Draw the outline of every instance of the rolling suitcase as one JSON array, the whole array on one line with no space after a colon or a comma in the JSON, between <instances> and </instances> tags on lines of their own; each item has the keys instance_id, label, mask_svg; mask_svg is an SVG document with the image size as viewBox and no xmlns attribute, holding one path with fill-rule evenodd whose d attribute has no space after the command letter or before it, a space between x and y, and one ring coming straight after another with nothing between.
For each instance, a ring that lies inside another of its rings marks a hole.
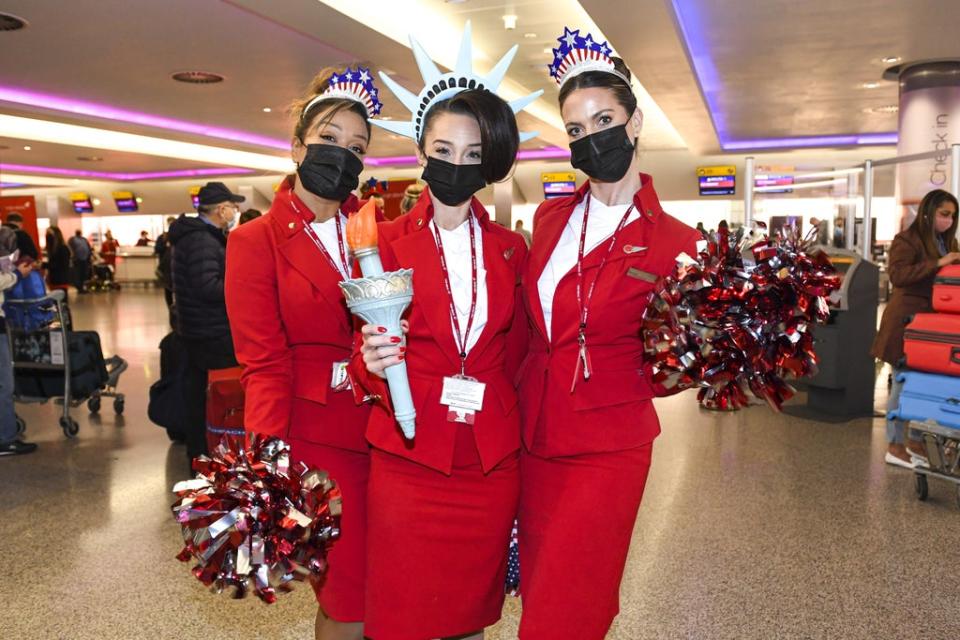
<instances>
[{"instance_id":1,"label":"rolling suitcase","mask_svg":"<svg viewBox=\"0 0 960 640\"><path fill-rule=\"evenodd\" d=\"M85 400L107 383L109 377L100 342L99 334L95 331L72 331L67 333L68 353L71 370L71 400ZM64 372L60 370L46 370L29 367L18 367L16 362L19 355L21 361L25 360L28 352L44 352L43 343L48 345L52 334L47 332L15 335L13 339L15 386L15 394L20 397L43 398L61 397L64 393L65 385ZM38 340L41 346L39 350L33 348L32 340Z\"/></svg>"},{"instance_id":2,"label":"rolling suitcase","mask_svg":"<svg viewBox=\"0 0 960 640\"><path fill-rule=\"evenodd\" d=\"M935 277L932 302L934 310L943 313L960 314L960 265L949 265L940 269Z\"/></svg>"},{"instance_id":3,"label":"rolling suitcase","mask_svg":"<svg viewBox=\"0 0 960 640\"><path fill-rule=\"evenodd\" d=\"M164 337L159 344L160 354L160 378L152 384L149 390L148 416L151 421L165 429L170 440L180 442L185 440L184 416L182 408L183 402L182 380L187 360L186 348L176 333L172 332Z\"/></svg>"},{"instance_id":4,"label":"rolling suitcase","mask_svg":"<svg viewBox=\"0 0 960 640\"><path fill-rule=\"evenodd\" d=\"M906 327L904 337L905 364L908 368L928 372L960 376L960 315L937 313L921 313L915 315Z\"/></svg>"},{"instance_id":5,"label":"rolling suitcase","mask_svg":"<svg viewBox=\"0 0 960 640\"><path fill-rule=\"evenodd\" d=\"M241 367L233 367L226 369L217 369L208 371L208 377L206 411L206 434L208 451L212 453L225 437L231 447L238 448L243 445L244 439L243 419L244 413L244 393L240 381Z\"/></svg>"},{"instance_id":6,"label":"rolling suitcase","mask_svg":"<svg viewBox=\"0 0 960 640\"><path fill-rule=\"evenodd\" d=\"M897 408L888 414L888 418L920 422L933 421L943 426L960 430L960 376L932 374L915 371L898 373L898 379L904 383Z\"/></svg>"}]
</instances>

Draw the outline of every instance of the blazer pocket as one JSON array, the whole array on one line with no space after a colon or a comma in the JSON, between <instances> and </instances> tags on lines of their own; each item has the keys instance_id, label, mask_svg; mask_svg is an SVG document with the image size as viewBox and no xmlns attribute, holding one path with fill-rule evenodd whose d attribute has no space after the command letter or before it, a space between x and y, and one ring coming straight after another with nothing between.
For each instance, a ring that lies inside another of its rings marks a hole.
<instances>
[{"instance_id":1,"label":"blazer pocket","mask_svg":"<svg viewBox=\"0 0 960 640\"><path fill-rule=\"evenodd\" d=\"M298 398L326 405L332 371L318 371L316 367L300 367L294 366L293 395Z\"/></svg>"},{"instance_id":2,"label":"blazer pocket","mask_svg":"<svg viewBox=\"0 0 960 640\"><path fill-rule=\"evenodd\" d=\"M575 411L581 411L648 400L654 397L654 392L650 383L638 367L625 370L600 370L594 371L589 380L578 380L574 394L573 406Z\"/></svg>"}]
</instances>

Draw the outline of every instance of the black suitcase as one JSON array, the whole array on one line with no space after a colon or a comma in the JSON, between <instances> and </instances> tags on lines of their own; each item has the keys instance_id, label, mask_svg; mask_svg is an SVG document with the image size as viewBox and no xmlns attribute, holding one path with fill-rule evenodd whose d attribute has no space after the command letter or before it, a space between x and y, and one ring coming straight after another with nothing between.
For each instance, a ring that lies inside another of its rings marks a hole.
<instances>
[{"instance_id":1,"label":"black suitcase","mask_svg":"<svg viewBox=\"0 0 960 640\"><path fill-rule=\"evenodd\" d=\"M72 331L67 333L68 352L71 371L71 400L85 400L107 383L108 375L99 337L97 331ZM23 365L15 361L14 367L15 379L15 394L20 397L45 398L60 397L64 395L65 379L63 370L36 369L27 364ZM44 336L49 341L52 334L45 332L38 334L25 334ZM15 336L15 355L17 352L17 342L20 336Z\"/></svg>"},{"instance_id":2,"label":"black suitcase","mask_svg":"<svg viewBox=\"0 0 960 640\"><path fill-rule=\"evenodd\" d=\"M160 379L153 383L149 390L148 416L151 421L167 430L168 436L172 441L183 441L185 437L183 426L183 391L182 382L184 369L187 363L187 355L185 345L175 333L171 332L160 341Z\"/></svg>"}]
</instances>

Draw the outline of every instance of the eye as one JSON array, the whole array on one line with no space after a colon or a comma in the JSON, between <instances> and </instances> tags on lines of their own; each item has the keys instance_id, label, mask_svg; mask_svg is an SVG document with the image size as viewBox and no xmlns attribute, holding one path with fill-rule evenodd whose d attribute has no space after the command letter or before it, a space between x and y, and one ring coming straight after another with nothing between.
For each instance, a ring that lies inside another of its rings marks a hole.
<instances>
[{"instance_id":1,"label":"eye","mask_svg":"<svg viewBox=\"0 0 960 640\"><path fill-rule=\"evenodd\" d=\"M598 118L597 122L599 126L606 126L612 122L612 118L607 115L603 115Z\"/></svg>"},{"instance_id":2,"label":"eye","mask_svg":"<svg viewBox=\"0 0 960 640\"><path fill-rule=\"evenodd\" d=\"M450 151L447 147L443 146L438 146L434 148L434 153L439 156L450 156Z\"/></svg>"},{"instance_id":3,"label":"eye","mask_svg":"<svg viewBox=\"0 0 960 640\"><path fill-rule=\"evenodd\" d=\"M567 129L568 136L572 137L573 138L578 137L581 133L582 131L580 127L571 127Z\"/></svg>"},{"instance_id":4,"label":"eye","mask_svg":"<svg viewBox=\"0 0 960 640\"><path fill-rule=\"evenodd\" d=\"M472 160L477 160L478 162L481 158L481 153L478 151L472 151L470 152L469 152L467 157Z\"/></svg>"},{"instance_id":5,"label":"eye","mask_svg":"<svg viewBox=\"0 0 960 640\"><path fill-rule=\"evenodd\" d=\"M359 156L363 156L366 152L364 148L358 145L354 145L354 146L349 147L349 150L353 152L355 154Z\"/></svg>"},{"instance_id":6,"label":"eye","mask_svg":"<svg viewBox=\"0 0 960 640\"><path fill-rule=\"evenodd\" d=\"M329 134L321 134L320 136L321 140L323 140L327 142L334 143L336 142L336 138L333 135Z\"/></svg>"}]
</instances>

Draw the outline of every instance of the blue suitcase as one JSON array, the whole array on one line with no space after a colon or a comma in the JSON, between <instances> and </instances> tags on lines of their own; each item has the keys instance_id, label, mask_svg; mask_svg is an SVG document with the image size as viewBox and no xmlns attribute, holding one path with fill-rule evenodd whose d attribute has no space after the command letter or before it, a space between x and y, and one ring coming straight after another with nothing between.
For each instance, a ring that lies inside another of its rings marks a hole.
<instances>
[{"instance_id":1,"label":"blue suitcase","mask_svg":"<svg viewBox=\"0 0 960 640\"><path fill-rule=\"evenodd\" d=\"M900 372L897 379L904 384L897 409L888 413L888 418L921 422L933 421L945 427L960 429L960 376L952 376L911 371Z\"/></svg>"}]
</instances>

